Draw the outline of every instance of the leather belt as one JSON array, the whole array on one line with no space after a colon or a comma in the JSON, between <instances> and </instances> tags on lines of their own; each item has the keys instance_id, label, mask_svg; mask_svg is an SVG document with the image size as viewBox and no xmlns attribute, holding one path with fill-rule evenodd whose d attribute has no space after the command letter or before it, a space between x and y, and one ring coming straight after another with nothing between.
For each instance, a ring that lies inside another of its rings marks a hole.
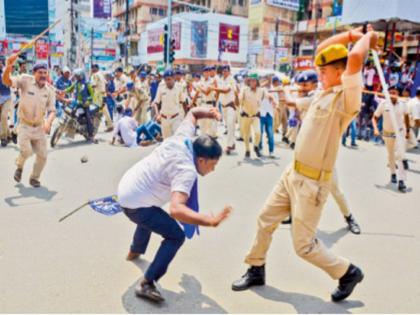
<instances>
[{"instance_id":1,"label":"leather belt","mask_svg":"<svg viewBox=\"0 0 420 315\"><path fill-rule=\"evenodd\" d=\"M383 136L386 137L394 137L396 136L395 132L383 131Z\"/></svg>"},{"instance_id":2,"label":"leather belt","mask_svg":"<svg viewBox=\"0 0 420 315\"><path fill-rule=\"evenodd\" d=\"M163 114L161 114L162 118L167 119L172 119L178 116L180 114L178 113L175 114L170 116L167 116Z\"/></svg>"},{"instance_id":3,"label":"leather belt","mask_svg":"<svg viewBox=\"0 0 420 315\"><path fill-rule=\"evenodd\" d=\"M210 104L211 105L216 106L216 101L206 101L206 104Z\"/></svg>"},{"instance_id":4,"label":"leather belt","mask_svg":"<svg viewBox=\"0 0 420 315\"><path fill-rule=\"evenodd\" d=\"M43 123L44 122L33 123L29 121L22 117L19 117L20 122L26 125L34 128L37 127L41 126Z\"/></svg>"},{"instance_id":5,"label":"leather belt","mask_svg":"<svg viewBox=\"0 0 420 315\"><path fill-rule=\"evenodd\" d=\"M225 105L222 105L223 108L232 107L233 109L237 109L236 108L234 104L234 102L231 102Z\"/></svg>"},{"instance_id":6,"label":"leather belt","mask_svg":"<svg viewBox=\"0 0 420 315\"><path fill-rule=\"evenodd\" d=\"M332 171L324 171L313 168L295 160L294 163L294 168L296 172L304 176L312 179L318 181L328 181L331 179L332 175Z\"/></svg>"},{"instance_id":7,"label":"leather belt","mask_svg":"<svg viewBox=\"0 0 420 315\"><path fill-rule=\"evenodd\" d=\"M241 116L251 118L260 117L260 112L257 113L253 115L249 115L248 113L244 112L243 113L242 111Z\"/></svg>"}]
</instances>

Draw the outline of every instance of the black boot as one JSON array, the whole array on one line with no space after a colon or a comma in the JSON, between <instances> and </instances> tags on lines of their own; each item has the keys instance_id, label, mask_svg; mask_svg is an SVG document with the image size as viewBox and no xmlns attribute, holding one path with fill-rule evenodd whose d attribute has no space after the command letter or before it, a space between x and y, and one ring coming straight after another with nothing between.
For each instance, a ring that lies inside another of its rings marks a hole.
<instances>
[{"instance_id":1,"label":"black boot","mask_svg":"<svg viewBox=\"0 0 420 315\"><path fill-rule=\"evenodd\" d=\"M404 170L408 170L409 168L408 160L406 159L405 158L402 162L403 164Z\"/></svg>"},{"instance_id":2,"label":"black boot","mask_svg":"<svg viewBox=\"0 0 420 315\"><path fill-rule=\"evenodd\" d=\"M252 286L261 285L265 285L265 265L261 266L251 266L247 271L241 278L241 279L234 281L232 285L232 290L235 291L242 291L247 289Z\"/></svg>"},{"instance_id":3,"label":"black boot","mask_svg":"<svg viewBox=\"0 0 420 315\"><path fill-rule=\"evenodd\" d=\"M256 146L254 146L254 150L257 156L257 157L261 157L261 154L259 148Z\"/></svg>"},{"instance_id":4,"label":"black boot","mask_svg":"<svg viewBox=\"0 0 420 315\"><path fill-rule=\"evenodd\" d=\"M361 232L360 227L352 215L351 213L349 216L345 217L345 219L348 225L349 230L354 234L360 234Z\"/></svg>"},{"instance_id":5,"label":"black boot","mask_svg":"<svg viewBox=\"0 0 420 315\"><path fill-rule=\"evenodd\" d=\"M391 183L396 184L397 183L397 179L396 174L392 174L391 177Z\"/></svg>"},{"instance_id":6,"label":"black boot","mask_svg":"<svg viewBox=\"0 0 420 315\"><path fill-rule=\"evenodd\" d=\"M400 180L398 184L398 190L403 193L406 193L406 189L407 189L405 184L404 181Z\"/></svg>"},{"instance_id":7,"label":"black boot","mask_svg":"<svg viewBox=\"0 0 420 315\"><path fill-rule=\"evenodd\" d=\"M360 268L357 267L352 264L351 263L348 269L344 276L339 279L339 284L338 286L331 295L332 301L337 302L341 301L345 299L350 296L354 289L356 285L362 281L364 277L363 273Z\"/></svg>"},{"instance_id":8,"label":"black boot","mask_svg":"<svg viewBox=\"0 0 420 315\"><path fill-rule=\"evenodd\" d=\"M289 144L289 141L287 137L285 136L283 136L282 139L283 142L287 144Z\"/></svg>"},{"instance_id":9,"label":"black boot","mask_svg":"<svg viewBox=\"0 0 420 315\"><path fill-rule=\"evenodd\" d=\"M250 153L251 152L247 151L245 153L245 158L250 158Z\"/></svg>"},{"instance_id":10,"label":"black boot","mask_svg":"<svg viewBox=\"0 0 420 315\"><path fill-rule=\"evenodd\" d=\"M281 223L286 225L287 224L291 224L292 222L292 218L290 215L288 218L282 221L283 222Z\"/></svg>"}]
</instances>

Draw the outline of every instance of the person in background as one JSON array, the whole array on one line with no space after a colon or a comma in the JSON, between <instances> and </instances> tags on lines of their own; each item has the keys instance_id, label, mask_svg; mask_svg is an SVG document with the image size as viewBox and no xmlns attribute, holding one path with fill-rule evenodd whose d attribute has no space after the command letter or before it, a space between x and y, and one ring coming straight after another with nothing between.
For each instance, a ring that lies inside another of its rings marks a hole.
<instances>
[{"instance_id":1,"label":"person in background","mask_svg":"<svg viewBox=\"0 0 420 315\"><path fill-rule=\"evenodd\" d=\"M71 81L71 73L70 69L66 66L64 66L62 71L62 75L55 81L55 86L57 90L62 91L66 90L67 88L71 86L72 82ZM56 101L56 105L57 117L59 118L62 116L63 108L65 105L64 103L57 99Z\"/></svg>"},{"instance_id":2,"label":"person in background","mask_svg":"<svg viewBox=\"0 0 420 315\"><path fill-rule=\"evenodd\" d=\"M115 100L113 96L113 94L115 91L114 77L112 72L108 72L105 76L106 80L106 90L105 103L109 112L111 120L114 121L114 120Z\"/></svg>"},{"instance_id":3,"label":"person in background","mask_svg":"<svg viewBox=\"0 0 420 315\"><path fill-rule=\"evenodd\" d=\"M11 104L11 92L10 87L4 84L2 79L3 71L5 64L5 59L2 55L0 58L0 141L2 147L6 147L9 141L10 132L9 131L8 118L10 110Z\"/></svg>"}]
</instances>

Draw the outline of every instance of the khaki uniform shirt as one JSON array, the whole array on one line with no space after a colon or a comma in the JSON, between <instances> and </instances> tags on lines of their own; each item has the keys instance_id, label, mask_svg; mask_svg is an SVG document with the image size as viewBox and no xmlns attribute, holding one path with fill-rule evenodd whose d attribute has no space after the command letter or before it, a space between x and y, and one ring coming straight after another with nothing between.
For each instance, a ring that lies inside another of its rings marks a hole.
<instances>
[{"instance_id":1,"label":"khaki uniform shirt","mask_svg":"<svg viewBox=\"0 0 420 315\"><path fill-rule=\"evenodd\" d=\"M243 110L248 116L253 116L260 112L261 102L263 101L265 92L264 89L257 87L255 91L254 91L249 87L245 87L240 98L240 103Z\"/></svg>"},{"instance_id":2,"label":"khaki uniform shirt","mask_svg":"<svg viewBox=\"0 0 420 315\"><path fill-rule=\"evenodd\" d=\"M125 74L122 74L120 77L120 78L115 77L114 81L115 85L115 90L118 91L122 88L124 87L125 88L129 80Z\"/></svg>"},{"instance_id":3,"label":"khaki uniform shirt","mask_svg":"<svg viewBox=\"0 0 420 315\"><path fill-rule=\"evenodd\" d=\"M332 171L335 163L341 137L344 132L352 120L360 110L363 83L361 72L352 75L342 76L342 85L336 86L327 90L317 92L310 106L297 138L295 149L295 160L313 168L324 171Z\"/></svg>"},{"instance_id":4,"label":"khaki uniform shirt","mask_svg":"<svg viewBox=\"0 0 420 315\"><path fill-rule=\"evenodd\" d=\"M303 121L304 118L314 98L315 92L316 91L310 91L307 96L301 97L297 97L295 100L296 104L296 108L298 109L301 121Z\"/></svg>"},{"instance_id":5,"label":"khaki uniform shirt","mask_svg":"<svg viewBox=\"0 0 420 315\"><path fill-rule=\"evenodd\" d=\"M172 116L180 113L182 100L182 92L175 86L171 89L168 88L165 83L159 85L154 103L161 104L160 113L166 116Z\"/></svg>"},{"instance_id":6,"label":"khaki uniform shirt","mask_svg":"<svg viewBox=\"0 0 420 315\"><path fill-rule=\"evenodd\" d=\"M55 112L55 101L56 101L54 88L48 83L43 87L39 87L35 80L34 76L26 74L11 77L12 83L12 87L18 89L20 95L18 116L24 123L35 124L42 124L44 120L47 111L50 112Z\"/></svg>"},{"instance_id":7,"label":"khaki uniform shirt","mask_svg":"<svg viewBox=\"0 0 420 315\"><path fill-rule=\"evenodd\" d=\"M235 91L236 85L235 81L232 76L230 76L225 79L223 78L219 79L219 83L218 87L223 89L230 88L230 91L227 93L221 93L220 92L219 99L223 107L230 103L235 101Z\"/></svg>"},{"instance_id":8,"label":"khaki uniform shirt","mask_svg":"<svg viewBox=\"0 0 420 315\"><path fill-rule=\"evenodd\" d=\"M210 78L206 80L203 77L203 80L201 84L201 88L204 89L208 89L210 86L213 87L215 86L215 82L214 80ZM206 95L203 93L202 92L203 96L204 102L212 102L216 101L216 93L215 91L211 91L208 95Z\"/></svg>"},{"instance_id":9,"label":"khaki uniform shirt","mask_svg":"<svg viewBox=\"0 0 420 315\"><path fill-rule=\"evenodd\" d=\"M92 87L93 87L95 93L101 93L105 94L106 92L106 80L102 73L101 72L97 72L97 73L92 74L90 82Z\"/></svg>"}]
</instances>

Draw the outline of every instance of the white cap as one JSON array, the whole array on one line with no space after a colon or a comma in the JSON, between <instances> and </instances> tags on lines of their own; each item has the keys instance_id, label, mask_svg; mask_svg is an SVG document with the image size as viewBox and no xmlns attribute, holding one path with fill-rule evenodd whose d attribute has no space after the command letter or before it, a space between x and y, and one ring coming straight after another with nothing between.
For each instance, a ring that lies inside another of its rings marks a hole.
<instances>
[{"instance_id":1,"label":"white cap","mask_svg":"<svg viewBox=\"0 0 420 315\"><path fill-rule=\"evenodd\" d=\"M63 70L63 74L64 73L68 72L71 73L71 70L68 68L70 67L64 66L62 72Z\"/></svg>"}]
</instances>

